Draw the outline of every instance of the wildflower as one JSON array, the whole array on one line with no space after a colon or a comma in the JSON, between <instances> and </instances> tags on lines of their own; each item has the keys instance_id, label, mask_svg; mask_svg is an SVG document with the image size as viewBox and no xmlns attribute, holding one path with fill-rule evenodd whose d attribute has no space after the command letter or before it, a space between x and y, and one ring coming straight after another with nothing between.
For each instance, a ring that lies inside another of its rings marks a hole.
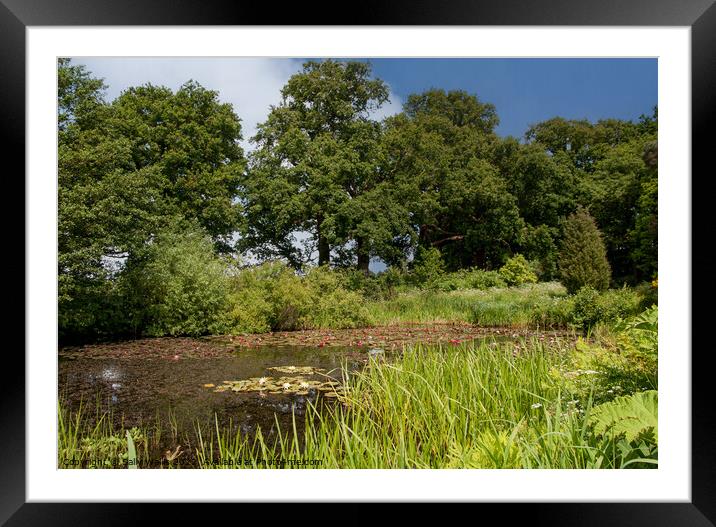
<instances>
[{"instance_id":1,"label":"wildflower","mask_svg":"<svg viewBox=\"0 0 716 527\"><path fill-rule=\"evenodd\" d=\"M263 385L267 382L267 378L265 377L260 377L258 381L259 385Z\"/></svg>"},{"instance_id":2,"label":"wildflower","mask_svg":"<svg viewBox=\"0 0 716 527\"><path fill-rule=\"evenodd\" d=\"M542 404L540 403L535 403L531 405L532 410L533 409L537 409L542 407Z\"/></svg>"},{"instance_id":3,"label":"wildflower","mask_svg":"<svg viewBox=\"0 0 716 527\"><path fill-rule=\"evenodd\" d=\"M283 384L283 389L286 390L290 389L290 383L286 382L284 383Z\"/></svg>"},{"instance_id":4,"label":"wildflower","mask_svg":"<svg viewBox=\"0 0 716 527\"><path fill-rule=\"evenodd\" d=\"M308 382L302 381L299 386L302 388L309 388L310 385L307 383Z\"/></svg>"}]
</instances>

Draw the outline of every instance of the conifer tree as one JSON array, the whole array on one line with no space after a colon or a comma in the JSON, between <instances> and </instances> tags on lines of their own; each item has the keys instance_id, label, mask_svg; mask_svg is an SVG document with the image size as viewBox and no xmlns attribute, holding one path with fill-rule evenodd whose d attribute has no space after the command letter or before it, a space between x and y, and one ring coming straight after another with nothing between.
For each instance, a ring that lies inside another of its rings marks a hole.
<instances>
[{"instance_id":1,"label":"conifer tree","mask_svg":"<svg viewBox=\"0 0 716 527\"><path fill-rule=\"evenodd\" d=\"M580 207L567 220L565 225L563 242L559 262L560 275L562 283L571 294L584 286L590 286L597 290L604 290L609 286L611 271L606 254L606 249L600 232L595 221L586 209Z\"/></svg>"}]
</instances>

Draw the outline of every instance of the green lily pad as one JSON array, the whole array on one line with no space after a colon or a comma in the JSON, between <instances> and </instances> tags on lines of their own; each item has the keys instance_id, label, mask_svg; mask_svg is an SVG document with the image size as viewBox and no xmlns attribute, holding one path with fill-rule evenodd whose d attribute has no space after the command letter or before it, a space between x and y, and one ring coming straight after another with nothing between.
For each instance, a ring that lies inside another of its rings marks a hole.
<instances>
[{"instance_id":1,"label":"green lily pad","mask_svg":"<svg viewBox=\"0 0 716 527\"><path fill-rule=\"evenodd\" d=\"M300 376L292 377L283 376L281 377L269 377L251 378L243 380L227 381L213 390L215 392L224 392L228 391L239 392L259 392L273 394L289 394L306 395L312 390L316 390L323 393L334 393L342 390L341 383L332 379L326 380L322 380L308 379Z\"/></svg>"},{"instance_id":2,"label":"green lily pad","mask_svg":"<svg viewBox=\"0 0 716 527\"><path fill-rule=\"evenodd\" d=\"M285 373L297 375L312 375L326 373L325 369L308 366L296 366L291 365L287 366L278 366L266 368L270 371L273 371L281 373Z\"/></svg>"}]
</instances>

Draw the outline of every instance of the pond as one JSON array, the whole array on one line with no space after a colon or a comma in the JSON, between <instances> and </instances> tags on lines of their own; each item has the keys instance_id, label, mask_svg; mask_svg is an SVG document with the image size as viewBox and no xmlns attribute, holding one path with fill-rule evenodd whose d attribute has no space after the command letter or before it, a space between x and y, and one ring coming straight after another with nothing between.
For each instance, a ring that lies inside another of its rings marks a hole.
<instances>
[{"instance_id":1,"label":"pond","mask_svg":"<svg viewBox=\"0 0 716 527\"><path fill-rule=\"evenodd\" d=\"M277 422L282 430L291 430L295 413L297 433L302 435L307 404L333 404L344 375L363 368L372 357L388 360L400 351L405 341L390 336L401 335L413 342L442 342L447 345L470 340L488 340L492 342L525 337L509 331L487 331L453 325L435 334L435 325L399 331L375 330L355 334L355 330L340 332L300 332L236 338L230 337L193 339L185 338L143 339L129 342L60 349L58 375L60 400L66 409L76 410L80 407L110 411L116 427L160 427L162 440L156 447L156 458L180 444L188 447L185 462L191 462L191 445L196 443L195 426L214 431L216 427L251 437L259 426L264 437L274 437Z\"/></svg>"}]
</instances>

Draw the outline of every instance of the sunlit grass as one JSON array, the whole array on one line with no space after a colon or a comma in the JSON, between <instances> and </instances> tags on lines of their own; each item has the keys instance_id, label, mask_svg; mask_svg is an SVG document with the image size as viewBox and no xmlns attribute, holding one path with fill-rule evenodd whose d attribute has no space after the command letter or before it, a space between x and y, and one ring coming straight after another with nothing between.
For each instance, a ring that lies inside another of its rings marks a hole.
<instances>
[{"instance_id":1,"label":"sunlit grass","mask_svg":"<svg viewBox=\"0 0 716 527\"><path fill-rule=\"evenodd\" d=\"M461 321L487 326L524 327L528 326L547 327L566 327L569 306L566 305L566 290L559 283L551 282L508 288L495 288L484 290L458 290L449 292L433 291L410 291L401 293L393 299L373 303L369 307L371 315L378 324L392 324L404 322L436 322L440 321L453 322Z\"/></svg>"}]
</instances>

